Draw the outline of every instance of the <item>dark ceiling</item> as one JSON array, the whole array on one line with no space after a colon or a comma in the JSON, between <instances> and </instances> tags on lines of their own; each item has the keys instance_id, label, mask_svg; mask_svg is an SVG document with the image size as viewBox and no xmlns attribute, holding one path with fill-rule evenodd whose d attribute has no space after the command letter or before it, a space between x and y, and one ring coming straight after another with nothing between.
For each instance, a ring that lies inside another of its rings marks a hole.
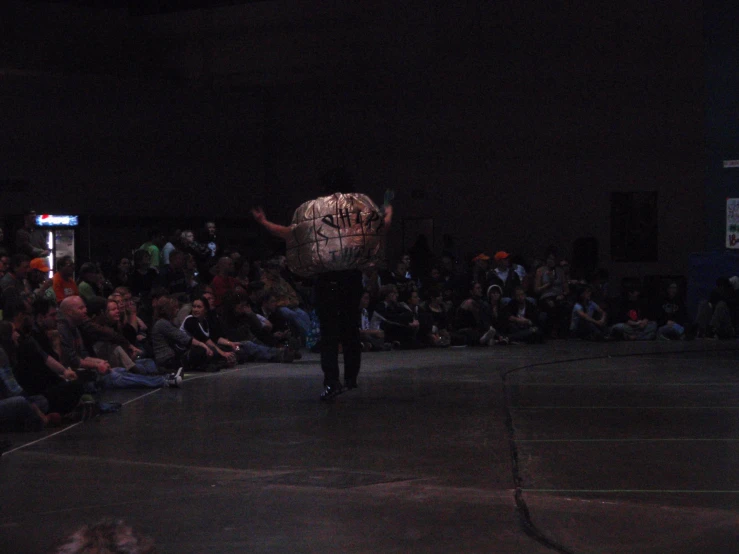
<instances>
[{"instance_id":1,"label":"dark ceiling","mask_svg":"<svg viewBox=\"0 0 739 554\"><path fill-rule=\"evenodd\" d=\"M192 10L204 9L261 2L266 0L35 0L36 3L65 4L91 8L110 9L127 9L131 16L137 16L152 15Z\"/></svg>"}]
</instances>

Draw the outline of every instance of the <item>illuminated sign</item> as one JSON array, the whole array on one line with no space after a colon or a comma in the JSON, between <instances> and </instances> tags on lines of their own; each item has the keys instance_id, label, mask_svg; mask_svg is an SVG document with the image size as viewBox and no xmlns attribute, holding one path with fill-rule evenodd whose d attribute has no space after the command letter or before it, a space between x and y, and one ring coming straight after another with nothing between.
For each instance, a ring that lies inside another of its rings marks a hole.
<instances>
[{"instance_id":1,"label":"illuminated sign","mask_svg":"<svg viewBox=\"0 0 739 554\"><path fill-rule=\"evenodd\" d=\"M78 226L78 216L74 215L57 215L44 214L36 216L36 226L62 226L71 227Z\"/></svg>"}]
</instances>

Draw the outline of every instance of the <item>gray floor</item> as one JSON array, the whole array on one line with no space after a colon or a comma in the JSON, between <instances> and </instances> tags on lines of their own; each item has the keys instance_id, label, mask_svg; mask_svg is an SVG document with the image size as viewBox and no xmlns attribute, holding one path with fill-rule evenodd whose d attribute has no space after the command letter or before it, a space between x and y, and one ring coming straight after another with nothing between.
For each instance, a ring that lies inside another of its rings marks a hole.
<instances>
[{"instance_id":1,"label":"gray floor","mask_svg":"<svg viewBox=\"0 0 739 554\"><path fill-rule=\"evenodd\" d=\"M736 553L739 528L739 371L735 341L588 344L577 341L553 341L542 346L410 351L364 355L359 390L343 394L331 406L317 402L321 379L315 354L291 365L254 364L215 374L190 375L181 390L117 391L104 398L126 402L121 412L51 433L3 435L15 444L0 460L2 491L0 501L1 552L44 553L78 526L108 517L121 518L156 541L159 553L415 552L514 553Z\"/></svg>"}]
</instances>

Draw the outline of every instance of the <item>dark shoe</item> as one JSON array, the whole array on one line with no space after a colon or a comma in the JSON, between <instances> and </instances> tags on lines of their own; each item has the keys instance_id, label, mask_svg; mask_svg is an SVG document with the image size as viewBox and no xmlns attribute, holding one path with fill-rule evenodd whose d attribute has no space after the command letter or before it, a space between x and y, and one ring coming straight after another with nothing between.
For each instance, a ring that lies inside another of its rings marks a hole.
<instances>
[{"instance_id":1,"label":"dark shoe","mask_svg":"<svg viewBox=\"0 0 739 554\"><path fill-rule=\"evenodd\" d=\"M345 379L345 382L344 387L346 391L358 388L358 385L356 379L352 380L353 379Z\"/></svg>"},{"instance_id":2,"label":"dark shoe","mask_svg":"<svg viewBox=\"0 0 739 554\"><path fill-rule=\"evenodd\" d=\"M336 384L326 385L323 391L320 396L320 400L326 402L330 401L337 396L343 392L343 388L341 383L334 383Z\"/></svg>"}]
</instances>

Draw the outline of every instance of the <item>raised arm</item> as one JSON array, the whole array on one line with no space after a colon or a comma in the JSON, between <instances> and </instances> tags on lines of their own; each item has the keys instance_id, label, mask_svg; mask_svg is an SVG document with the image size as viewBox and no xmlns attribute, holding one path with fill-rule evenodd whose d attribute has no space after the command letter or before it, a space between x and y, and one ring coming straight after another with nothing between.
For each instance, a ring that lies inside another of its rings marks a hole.
<instances>
[{"instance_id":1,"label":"raised arm","mask_svg":"<svg viewBox=\"0 0 739 554\"><path fill-rule=\"evenodd\" d=\"M263 226L271 234L284 240L288 239L291 233L291 229L288 227L276 224L267 220L264 210L260 207L256 207L251 210L252 215L257 223Z\"/></svg>"}]
</instances>

